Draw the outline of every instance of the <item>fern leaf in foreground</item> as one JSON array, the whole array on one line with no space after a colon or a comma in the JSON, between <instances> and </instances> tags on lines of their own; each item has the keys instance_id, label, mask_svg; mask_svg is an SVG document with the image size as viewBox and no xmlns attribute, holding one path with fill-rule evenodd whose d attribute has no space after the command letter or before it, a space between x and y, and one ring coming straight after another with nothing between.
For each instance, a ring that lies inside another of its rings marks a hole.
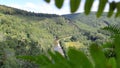
<instances>
[{"instance_id":1,"label":"fern leaf in foreground","mask_svg":"<svg viewBox=\"0 0 120 68\"><path fill-rule=\"evenodd\" d=\"M103 30L106 30L113 34L117 34L115 35L120 34L120 27L117 25L109 25L111 26L104 27Z\"/></svg>"},{"instance_id":2,"label":"fern leaf in foreground","mask_svg":"<svg viewBox=\"0 0 120 68\"><path fill-rule=\"evenodd\" d=\"M118 68L116 66L116 62L115 58L110 58L109 60L108 58L107 67L108 68Z\"/></svg>"},{"instance_id":3,"label":"fern leaf in foreground","mask_svg":"<svg viewBox=\"0 0 120 68\"><path fill-rule=\"evenodd\" d=\"M93 66L91 62L89 60L85 54L80 51L74 49L70 49L68 52L69 62L70 60L71 66L73 68L93 68Z\"/></svg>"},{"instance_id":4,"label":"fern leaf in foreground","mask_svg":"<svg viewBox=\"0 0 120 68\"><path fill-rule=\"evenodd\" d=\"M101 47L95 44L94 44L90 46L90 53L94 62L95 66L95 68L106 68L106 58L103 52Z\"/></svg>"},{"instance_id":5,"label":"fern leaf in foreground","mask_svg":"<svg viewBox=\"0 0 120 68\"><path fill-rule=\"evenodd\" d=\"M35 62L35 63L40 65L41 68L93 68L93 66L91 62L89 60L85 54L80 51L74 49L70 49L68 52L68 59L67 59L61 55L61 54L57 52L53 53L54 52L49 52L49 55L51 56L47 57L42 55L38 56L19 56L18 58L26 60L33 62Z\"/></svg>"},{"instance_id":6,"label":"fern leaf in foreground","mask_svg":"<svg viewBox=\"0 0 120 68\"><path fill-rule=\"evenodd\" d=\"M115 48L116 57L114 58L116 58L117 68L120 68L120 36L116 35L118 36L115 36L114 42Z\"/></svg>"}]
</instances>

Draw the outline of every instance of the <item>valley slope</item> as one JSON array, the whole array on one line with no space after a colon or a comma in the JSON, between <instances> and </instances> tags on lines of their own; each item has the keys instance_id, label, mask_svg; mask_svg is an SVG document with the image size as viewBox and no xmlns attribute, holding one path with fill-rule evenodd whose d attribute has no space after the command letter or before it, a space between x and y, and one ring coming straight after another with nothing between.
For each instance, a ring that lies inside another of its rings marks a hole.
<instances>
[{"instance_id":1,"label":"valley slope","mask_svg":"<svg viewBox=\"0 0 120 68\"><path fill-rule=\"evenodd\" d=\"M120 20L118 18L110 17L112 18L107 18L105 12L100 18L96 18L95 13L96 12L93 12L88 16L82 13L71 14L65 15L59 16L61 15L49 14L44 14L40 13L28 12L27 11L14 8L5 6L4 5L0 5L0 55L4 53L8 56L5 57L8 58L4 61L8 61L8 65L6 62L6 65L10 66L14 66L10 68L16 68L18 63L18 66L20 61L18 61L14 58L19 55L36 55L46 53L46 51L51 50L55 46L54 43L55 39L61 39L66 37L70 37L63 40L60 41L62 41L66 44L68 44L64 46L76 46L82 45L87 46L94 41L95 42L99 44L99 45L105 43L103 42L108 41L109 35L109 34L99 28L102 28L111 24L119 24ZM26 68L24 67L30 64L23 63L21 63L21 68ZM0 63L2 59L0 59ZM77 42L77 45L76 44ZM12 64L9 64L10 63ZM15 66L16 64L16 67Z\"/></svg>"}]
</instances>

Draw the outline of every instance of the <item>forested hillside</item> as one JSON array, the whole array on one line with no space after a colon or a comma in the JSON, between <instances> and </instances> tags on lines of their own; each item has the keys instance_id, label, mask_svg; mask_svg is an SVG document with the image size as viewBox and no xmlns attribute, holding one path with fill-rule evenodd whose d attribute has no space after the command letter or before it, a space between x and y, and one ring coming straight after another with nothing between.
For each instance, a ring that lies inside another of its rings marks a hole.
<instances>
[{"instance_id":1,"label":"forested hillside","mask_svg":"<svg viewBox=\"0 0 120 68\"><path fill-rule=\"evenodd\" d=\"M63 15L63 17L64 17L71 21L71 23L77 27L77 28L81 30L80 32L85 36L86 36L88 40L95 41L98 43L101 42L105 41L105 39L104 41L105 37L109 36L109 34L100 29L106 26L113 25L119 25L120 20L118 19L120 18L115 18L114 15L110 18L107 17L107 13L106 12L102 14L103 15L99 18L96 17L96 13L95 12L91 12L90 15L87 16L83 13L79 13L73 14Z\"/></svg>"},{"instance_id":2,"label":"forested hillside","mask_svg":"<svg viewBox=\"0 0 120 68\"><path fill-rule=\"evenodd\" d=\"M111 23L113 24L117 24L120 22L116 17L116 19L112 17L110 18L106 18L106 13L100 18L96 18L94 11L93 13L92 13L88 16L86 16L82 13L73 14L69 15L62 15L64 16L45 14L39 13L29 12L22 10L5 6L1 5L0 6L0 67L7 68L31 68L35 67L37 68L37 65L33 64L23 61L18 60L16 57L16 56L23 55L30 55L47 54L45 53L49 50L53 50L55 38L61 39L66 37L70 37L63 40L66 45L64 46L81 46L79 45L87 46L94 41L99 44L103 44L106 41L108 41L110 34L100 29L101 28L110 25Z\"/></svg>"}]
</instances>

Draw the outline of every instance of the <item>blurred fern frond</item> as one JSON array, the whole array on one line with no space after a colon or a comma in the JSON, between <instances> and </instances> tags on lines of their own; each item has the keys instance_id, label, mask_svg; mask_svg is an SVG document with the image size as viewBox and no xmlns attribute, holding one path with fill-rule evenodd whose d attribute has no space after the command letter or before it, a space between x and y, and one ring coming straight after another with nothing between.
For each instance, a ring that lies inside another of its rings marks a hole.
<instances>
[{"instance_id":1,"label":"blurred fern frond","mask_svg":"<svg viewBox=\"0 0 120 68\"><path fill-rule=\"evenodd\" d=\"M111 34L116 35L120 35L120 29L119 25L110 25L108 26L103 28L103 30L109 31Z\"/></svg>"},{"instance_id":2,"label":"blurred fern frond","mask_svg":"<svg viewBox=\"0 0 120 68\"><path fill-rule=\"evenodd\" d=\"M113 11L117 10L115 16L115 17L119 17L120 15L120 2L113 1L111 2L108 0L97 0L99 1L98 8L96 15L98 17L100 17L104 11L105 8L108 3L109 7L110 5L107 16L110 17L116 12ZM81 1L86 1L84 2L85 4L84 8L83 6L85 14L88 15L90 13L92 6L96 0L69 0L70 4L69 2L70 6L70 9L71 13L75 13L78 9L80 6ZM64 0L55 0L55 6L60 9L61 7L62 9L63 3L66 1ZM53 0L44 0L45 2L49 3L51 3L49 2ZM119 1L120 1L120 0L117 0Z\"/></svg>"}]
</instances>

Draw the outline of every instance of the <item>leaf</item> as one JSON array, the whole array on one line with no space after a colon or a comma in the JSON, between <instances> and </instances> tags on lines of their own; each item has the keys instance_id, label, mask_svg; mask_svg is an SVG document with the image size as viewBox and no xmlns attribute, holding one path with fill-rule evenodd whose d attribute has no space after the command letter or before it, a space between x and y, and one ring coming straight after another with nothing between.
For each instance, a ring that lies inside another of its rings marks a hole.
<instances>
[{"instance_id":1,"label":"leaf","mask_svg":"<svg viewBox=\"0 0 120 68\"><path fill-rule=\"evenodd\" d=\"M118 68L116 66L116 62L115 58L110 58L107 63L107 68Z\"/></svg>"},{"instance_id":2,"label":"leaf","mask_svg":"<svg viewBox=\"0 0 120 68\"><path fill-rule=\"evenodd\" d=\"M55 52L55 54L51 52L49 52L50 55L53 62L53 66L52 64L51 68L55 68L59 67L64 68L71 68L69 62L68 64L68 60L62 56L59 52ZM62 66L61 67L61 65L62 65Z\"/></svg>"},{"instance_id":3,"label":"leaf","mask_svg":"<svg viewBox=\"0 0 120 68\"><path fill-rule=\"evenodd\" d=\"M99 0L99 4L97 13L97 17L100 17L104 10L105 6L108 1L109 0Z\"/></svg>"},{"instance_id":4,"label":"leaf","mask_svg":"<svg viewBox=\"0 0 120 68\"><path fill-rule=\"evenodd\" d=\"M110 42L107 42L101 46L104 48L112 48L113 46L114 45Z\"/></svg>"},{"instance_id":5,"label":"leaf","mask_svg":"<svg viewBox=\"0 0 120 68\"><path fill-rule=\"evenodd\" d=\"M43 66L47 65L52 64L52 63L48 57L44 55L38 55L40 56L35 56L36 60L35 63L36 63Z\"/></svg>"},{"instance_id":6,"label":"leaf","mask_svg":"<svg viewBox=\"0 0 120 68\"><path fill-rule=\"evenodd\" d=\"M62 61L66 60L59 52L55 52L55 54L51 52L49 52L49 54L54 62L56 63L61 61L62 59Z\"/></svg>"},{"instance_id":7,"label":"leaf","mask_svg":"<svg viewBox=\"0 0 120 68\"><path fill-rule=\"evenodd\" d=\"M88 15L89 14L94 1L95 0L86 0L84 10L85 10L85 14Z\"/></svg>"},{"instance_id":8,"label":"leaf","mask_svg":"<svg viewBox=\"0 0 120 68\"><path fill-rule=\"evenodd\" d=\"M50 64L52 62L48 59L49 58L43 55L39 55L41 56L17 56L17 58L18 58L32 62L36 63L37 64L42 65L42 66Z\"/></svg>"},{"instance_id":9,"label":"leaf","mask_svg":"<svg viewBox=\"0 0 120 68\"><path fill-rule=\"evenodd\" d=\"M115 50L116 56L115 59L116 57L117 68L120 68L120 35L116 35L114 40Z\"/></svg>"},{"instance_id":10,"label":"leaf","mask_svg":"<svg viewBox=\"0 0 120 68\"><path fill-rule=\"evenodd\" d=\"M93 65L92 64L85 54L79 51L74 49L70 49L68 52L69 62L70 60L71 66L73 68L93 68Z\"/></svg>"},{"instance_id":11,"label":"leaf","mask_svg":"<svg viewBox=\"0 0 120 68\"><path fill-rule=\"evenodd\" d=\"M56 7L60 9L61 8L62 8L64 1L65 0L55 0L55 3Z\"/></svg>"},{"instance_id":12,"label":"leaf","mask_svg":"<svg viewBox=\"0 0 120 68\"><path fill-rule=\"evenodd\" d=\"M120 16L120 2L117 2L116 4L117 12L115 16L116 17Z\"/></svg>"},{"instance_id":13,"label":"leaf","mask_svg":"<svg viewBox=\"0 0 120 68\"><path fill-rule=\"evenodd\" d=\"M95 44L94 44L90 46L90 53L94 62L95 66L95 68L106 68L106 59L104 54L100 46L99 46Z\"/></svg>"},{"instance_id":14,"label":"leaf","mask_svg":"<svg viewBox=\"0 0 120 68\"><path fill-rule=\"evenodd\" d=\"M114 1L108 5L111 7L109 7L109 11L107 16L110 17L111 17L114 12L114 11L116 7L116 3Z\"/></svg>"},{"instance_id":15,"label":"leaf","mask_svg":"<svg viewBox=\"0 0 120 68\"><path fill-rule=\"evenodd\" d=\"M106 30L113 34L113 35L120 34L120 27L117 25L110 25L108 26L103 28L103 30Z\"/></svg>"},{"instance_id":16,"label":"leaf","mask_svg":"<svg viewBox=\"0 0 120 68\"><path fill-rule=\"evenodd\" d=\"M79 7L81 0L70 0L70 7L72 14L73 12L74 14L75 10L76 12Z\"/></svg>"},{"instance_id":17,"label":"leaf","mask_svg":"<svg viewBox=\"0 0 120 68\"><path fill-rule=\"evenodd\" d=\"M31 61L29 62L34 62L35 60L36 59L32 56L18 56L15 58L18 58L24 60Z\"/></svg>"},{"instance_id":18,"label":"leaf","mask_svg":"<svg viewBox=\"0 0 120 68\"><path fill-rule=\"evenodd\" d=\"M50 0L44 0L45 2L50 3Z\"/></svg>"}]
</instances>

